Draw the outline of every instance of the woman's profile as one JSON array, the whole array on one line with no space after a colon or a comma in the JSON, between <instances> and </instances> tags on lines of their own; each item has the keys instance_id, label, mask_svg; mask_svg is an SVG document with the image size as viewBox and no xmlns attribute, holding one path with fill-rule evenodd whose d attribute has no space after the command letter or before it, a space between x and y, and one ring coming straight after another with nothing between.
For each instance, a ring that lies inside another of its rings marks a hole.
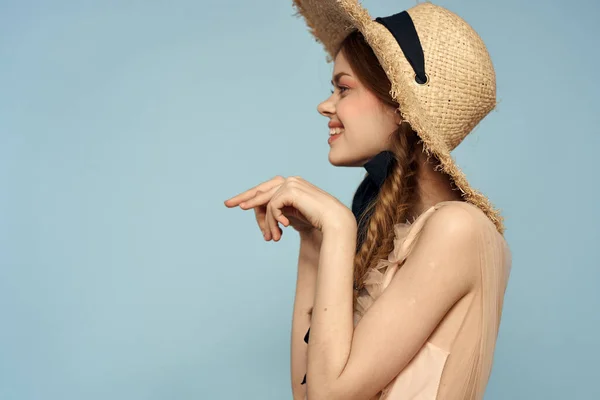
<instances>
[{"instance_id":1,"label":"woman's profile","mask_svg":"<svg viewBox=\"0 0 600 400\"><path fill-rule=\"evenodd\" d=\"M331 96L318 105L318 112L327 118L330 150L328 159L332 165L364 167L367 173L355 193L351 208L300 177L274 177L224 202L229 207L253 209L265 240L280 240L283 232L280 225L297 229L301 237L291 337L291 379L294 399L330 399L449 400L482 399L491 371L504 297L511 266L511 254L504 237L503 218L483 194L471 187L450 153L496 105L495 71L482 39L463 19L446 9L426 2L387 17L373 19L357 0L295 0L294 4L316 39L324 45L329 61L334 61Z\"/></svg>"}]
</instances>

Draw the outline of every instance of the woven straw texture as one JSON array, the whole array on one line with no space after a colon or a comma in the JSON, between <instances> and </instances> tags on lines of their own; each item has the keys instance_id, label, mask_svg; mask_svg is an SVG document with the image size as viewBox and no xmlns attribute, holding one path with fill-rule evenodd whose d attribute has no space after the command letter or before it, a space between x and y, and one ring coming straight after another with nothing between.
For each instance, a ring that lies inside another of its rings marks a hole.
<instances>
[{"instance_id":1,"label":"woven straw texture","mask_svg":"<svg viewBox=\"0 0 600 400\"><path fill-rule=\"evenodd\" d=\"M427 154L436 156L440 161L441 170L451 176L464 199L480 208L496 226L500 233L504 233L503 218L484 195L470 186L463 172L459 169L450 153L496 105L496 88L495 73L488 51L478 34L461 18L447 9L428 3L421 3L407 10L414 24L424 51L425 69L428 76L428 83L420 84L415 81L415 73L392 34L382 25L374 20L357 0L293 0L298 15L303 16L312 34L325 48L328 62L332 62L336 55L344 38L352 31L358 29L372 48L392 84L391 95L398 102L401 115L412 127L422 139Z\"/></svg>"}]
</instances>

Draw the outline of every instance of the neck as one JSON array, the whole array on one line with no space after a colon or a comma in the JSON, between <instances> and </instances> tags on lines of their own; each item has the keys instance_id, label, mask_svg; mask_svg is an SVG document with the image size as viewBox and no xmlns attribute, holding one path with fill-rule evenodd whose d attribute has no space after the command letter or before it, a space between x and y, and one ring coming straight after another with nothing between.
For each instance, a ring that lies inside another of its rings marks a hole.
<instances>
[{"instance_id":1,"label":"neck","mask_svg":"<svg viewBox=\"0 0 600 400\"><path fill-rule=\"evenodd\" d=\"M435 166L432 161L427 162L426 155L422 150L422 145L418 145L416 150L418 155L417 162L418 166L416 176L417 186L413 204L407 214L407 219L413 220L434 205L444 201L463 201L460 190L453 190L453 186L449 176L442 172L433 170Z\"/></svg>"}]
</instances>

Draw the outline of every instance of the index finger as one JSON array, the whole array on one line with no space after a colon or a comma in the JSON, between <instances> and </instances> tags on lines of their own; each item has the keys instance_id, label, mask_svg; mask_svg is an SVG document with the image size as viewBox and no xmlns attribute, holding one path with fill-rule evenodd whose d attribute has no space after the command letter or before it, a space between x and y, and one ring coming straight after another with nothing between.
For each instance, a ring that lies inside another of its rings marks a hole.
<instances>
[{"instance_id":1,"label":"index finger","mask_svg":"<svg viewBox=\"0 0 600 400\"><path fill-rule=\"evenodd\" d=\"M234 207L245 201L254 197L257 191L261 191L264 192L268 191L274 187L281 184L285 179L280 176L275 176L275 177L256 186L233 197L225 201L225 205L228 207Z\"/></svg>"}]
</instances>

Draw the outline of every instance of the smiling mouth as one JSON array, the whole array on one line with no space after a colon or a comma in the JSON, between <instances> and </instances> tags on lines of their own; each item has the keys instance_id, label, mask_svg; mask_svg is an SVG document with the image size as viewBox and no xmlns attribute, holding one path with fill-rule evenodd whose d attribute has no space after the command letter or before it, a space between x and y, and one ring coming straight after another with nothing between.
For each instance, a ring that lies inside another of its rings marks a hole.
<instances>
[{"instance_id":1,"label":"smiling mouth","mask_svg":"<svg viewBox=\"0 0 600 400\"><path fill-rule=\"evenodd\" d=\"M330 144L330 145L341 136L341 133L337 133L339 134L333 134L329 136L328 140L328 144Z\"/></svg>"},{"instance_id":2,"label":"smiling mouth","mask_svg":"<svg viewBox=\"0 0 600 400\"><path fill-rule=\"evenodd\" d=\"M330 128L329 135L331 136L338 135L344 132L344 128L336 127L334 128Z\"/></svg>"}]
</instances>

